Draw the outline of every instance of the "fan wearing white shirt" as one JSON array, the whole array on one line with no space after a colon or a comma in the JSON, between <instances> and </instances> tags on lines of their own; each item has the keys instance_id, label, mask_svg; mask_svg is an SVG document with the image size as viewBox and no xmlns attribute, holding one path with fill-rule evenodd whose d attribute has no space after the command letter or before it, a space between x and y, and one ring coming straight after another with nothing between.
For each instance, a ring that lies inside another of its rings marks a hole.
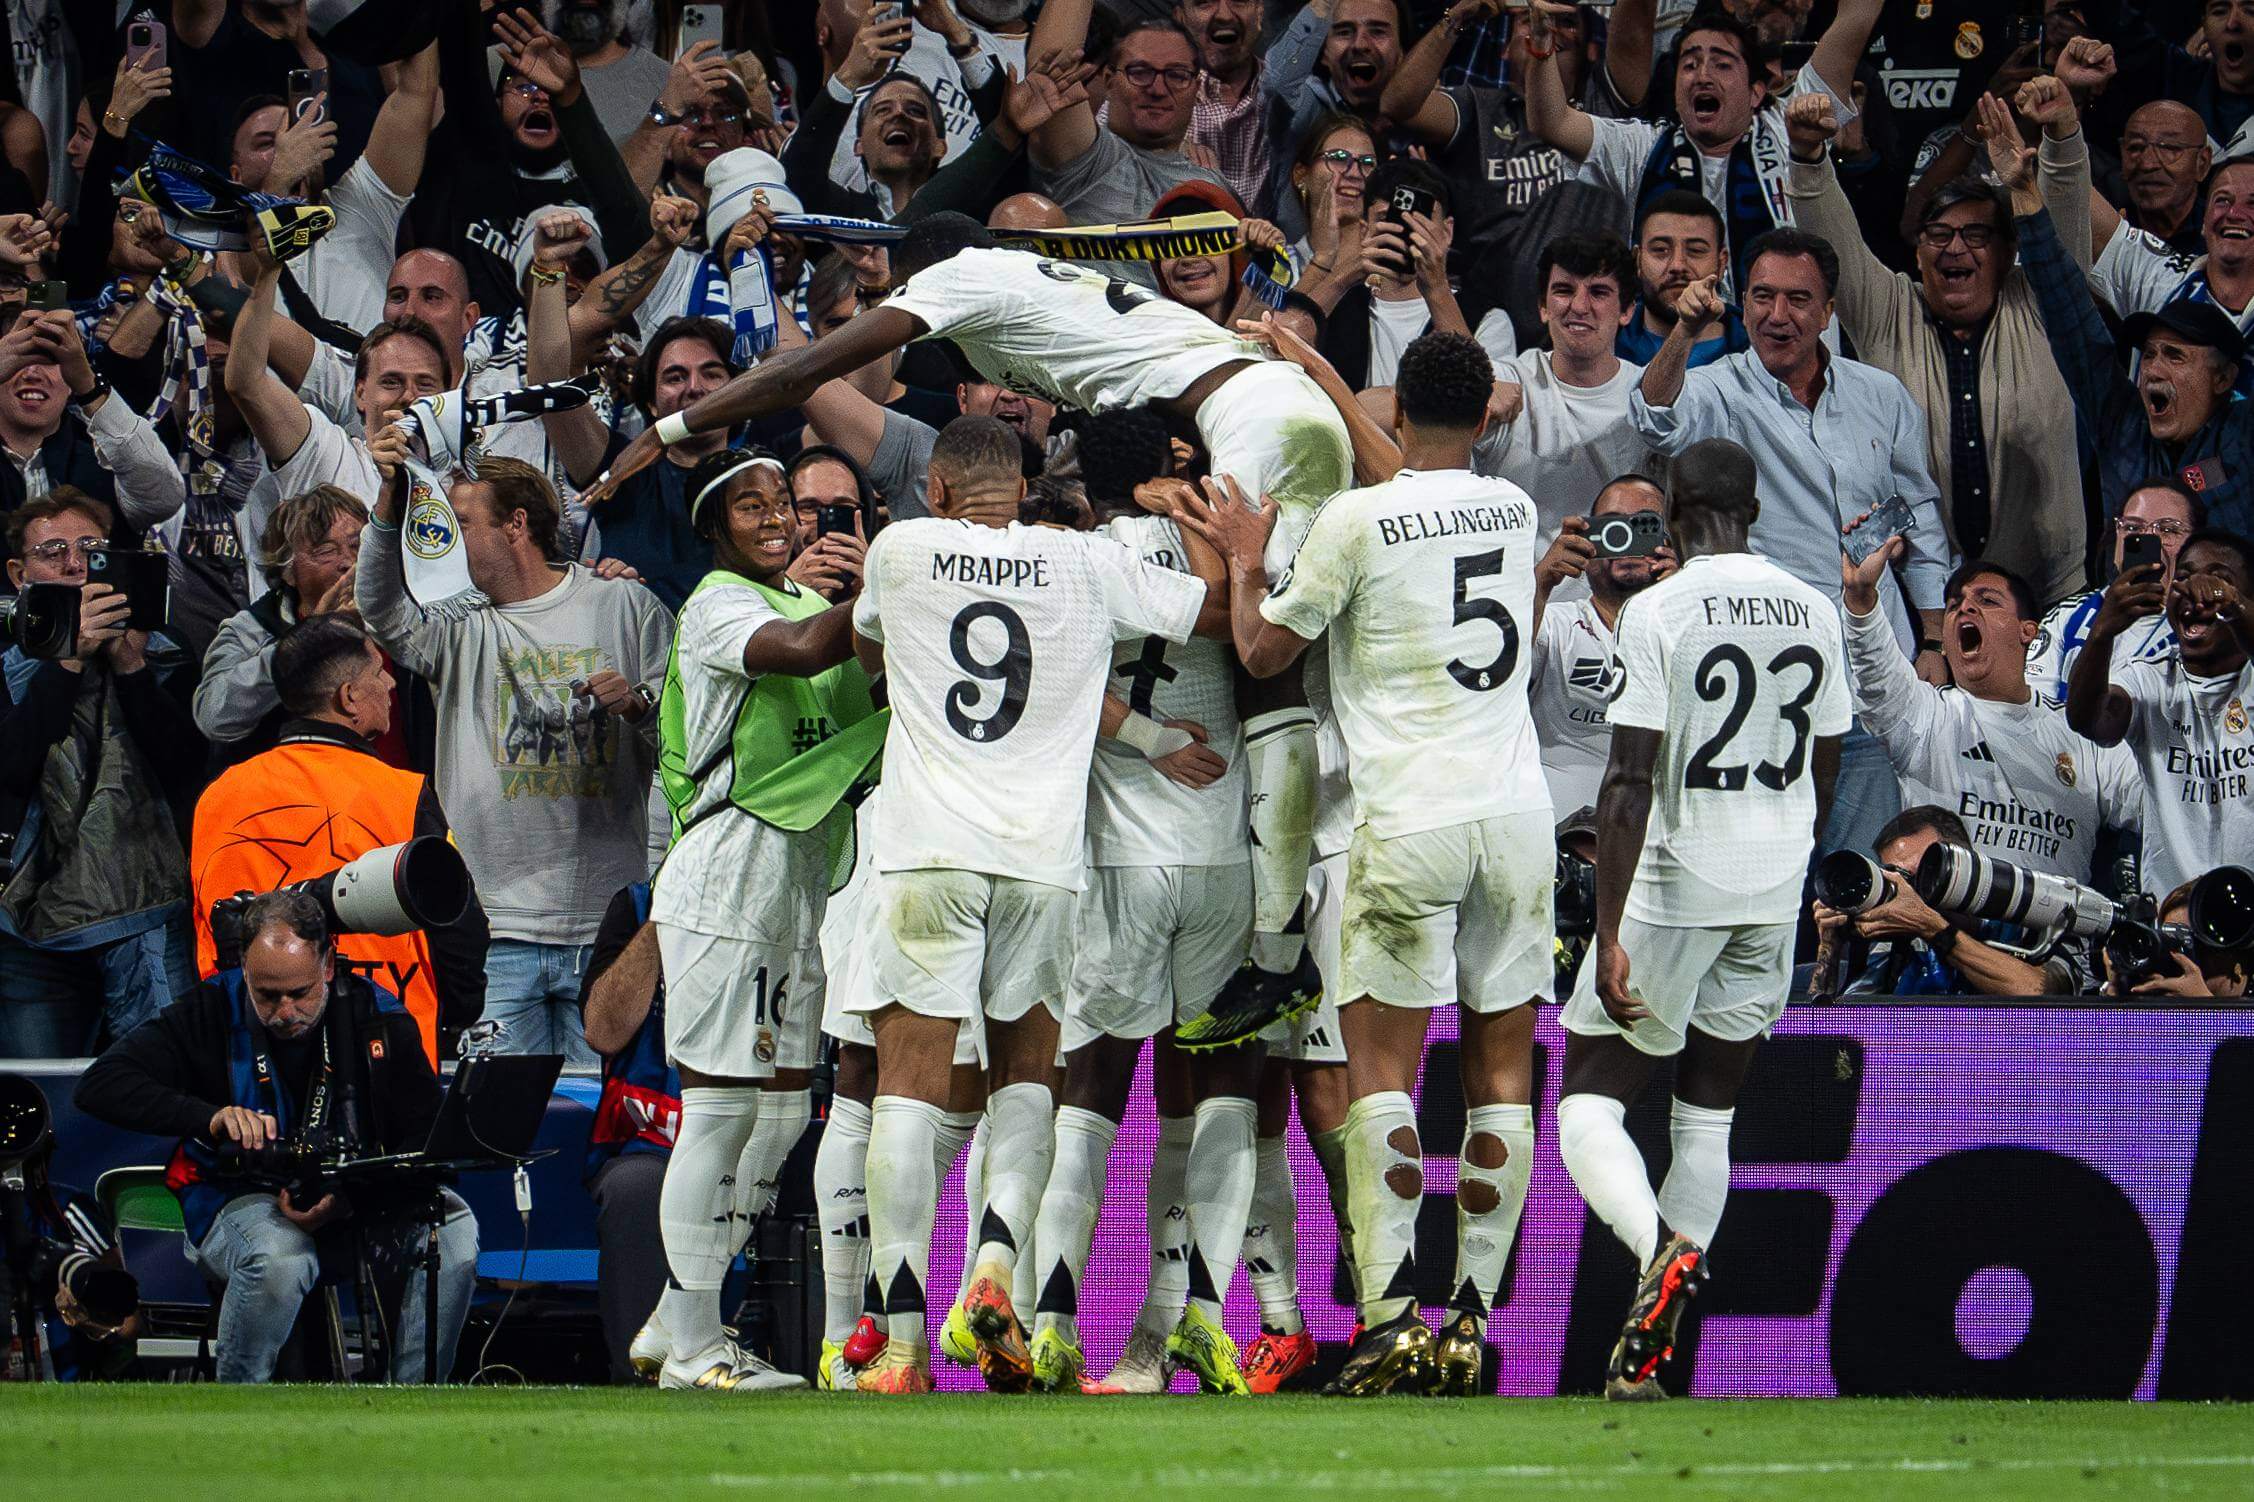
<instances>
[{"instance_id":1,"label":"fan wearing white shirt","mask_svg":"<svg viewBox=\"0 0 2254 1502\"><path fill-rule=\"evenodd\" d=\"M1554 837L1526 690L1534 589L1536 508L1516 485L1470 473L1470 450L1485 420L1493 367L1478 344L1463 334L1428 333L1404 351L1394 401L1404 466L1390 482L1344 493L1322 509L1290 567L1272 589L1262 561L1277 508L1212 505L1193 515L1229 558L1236 647L1248 673L1271 677L1327 636L1331 694L1345 739L1358 824L1348 856L1339 993L1350 1073L1346 1163L1363 1336L1330 1391L1351 1394L1478 1391L1485 1326L1524 1204L1532 1156L1531 1004L1552 993ZM1467 1123L1458 1175L1458 1252L1452 1320L1438 1343L1417 1310L1414 1248L1425 1183L1413 1096L1431 1011L1461 1002Z\"/></svg>"},{"instance_id":2,"label":"fan wearing white shirt","mask_svg":"<svg viewBox=\"0 0 2254 1502\"><path fill-rule=\"evenodd\" d=\"M1719 1224L1729 1184L1728 1144L1738 1087L1758 1042L1784 1010L1802 877L1832 794L1850 711L1837 611L1829 598L1747 549L1757 510L1753 456L1728 439L1692 443L1675 462L1668 529L1685 562L1677 574L1644 592L1620 618L1619 645L1627 686L1611 708L1613 747L1599 804L1595 943L1561 1019L1568 1036L1558 1120L1559 1152L1584 1199L1633 1253L1643 1276L1608 1366L1606 1396L1620 1400L1664 1397L1656 1380L1684 1308L1706 1277L1706 1248ZM1648 1082L1655 1057L1678 1058L1671 1116L1672 1165L1657 1197L1623 1117Z\"/></svg>"},{"instance_id":3,"label":"fan wearing white shirt","mask_svg":"<svg viewBox=\"0 0 2254 1502\"><path fill-rule=\"evenodd\" d=\"M2100 826L2134 827L2141 817L2142 788L2134 761L2123 749L2099 747L2069 727L2062 704L2030 686L2024 667L2029 643L2038 628L2030 584L2001 565L1974 562L1961 566L1945 586L1942 649L1950 668L1951 686L1940 689L1922 682L1899 652L1879 606L1877 579L1905 547L1895 537L1857 564L1841 556L1845 638L1858 715L1885 749L1901 783L1904 807L1939 805L1958 815L1975 850L2033 869L2091 882Z\"/></svg>"},{"instance_id":4,"label":"fan wearing white shirt","mask_svg":"<svg viewBox=\"0 0 2254 1502\"><path fill-rule=\"evenodd\" d=\"M2157 565L2130 569L2112 582L2071 680L2067 708L2070 725L2103 747L2127 743L2142 769L2145 791L2141 885L2160 895L2220 865L2242 861L2254 844L2254 626L2246 605L2254 593L2254 543L2215 528L2192 534L2177 555L2173 582L2162 588ZM2164 608L2180 647L2176 659L2113 668L2113 643L2134 624Z\"/></svg>"},{"instance_id":5,"label":"fan wearing white shirt","mask_svg":"<svg viewBox=\"0 0 2254 1502\"><path fill-rule=\"evenodd\" d=\"M1497 397L1511 417L1489 429L1474 450L1475 470L1511 481L1537 499L1544 547L1557 537L1562 519L1617 476L1643 468L1651 447L1630 421L1629 403L1644 367L1619 358L1615 341L1635 314L1635 257L1625 243L1605 233L1561 236L1544 245L1538 265L1539 316L1548 333L1548 348L1520 352L1499 365ZM1560 598L1572 598L1584 592L1577 583L1561 590Z\"/></svg>"},{"instance_id":6,"label":"fan wearing white shirt","mask_svg":"<svg viewBox=\"0 0 2254 1502\"><path fill-rule=\"evenodd\" d=\"M947 1106L958 1034L968 1035L986 1072L989 1134L979 1246L965 1303L982 1373L996 1389L1024 1390L1033 1368L1011 1295L1012 1269L1031 1232L1053 1158L1051 1081L1083 869L1088 780L1115 644L1145 636L1187 642L1208 598L1208 581L1150 565L1111 539L1016 521L1024 487L1017 434L992 417L961 417L938 435L929 465L930 516L892 524L871 543L854 623L863 666L887 673L893 718L877 825L871 993L849 1004L871 1017L880 1072L866 1163L874 1277L885 1299L888 1347L857 1379L860 1392L915 1393L932 1390L925 1326L927 1260L940 1183L931 1150Z\"/></svg>"}]
</instances>

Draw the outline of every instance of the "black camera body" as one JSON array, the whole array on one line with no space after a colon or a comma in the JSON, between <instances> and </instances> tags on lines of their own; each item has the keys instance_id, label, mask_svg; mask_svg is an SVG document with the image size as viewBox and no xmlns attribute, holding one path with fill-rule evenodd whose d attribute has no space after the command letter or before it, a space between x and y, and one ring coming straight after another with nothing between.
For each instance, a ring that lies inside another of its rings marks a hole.
<instances>
[{"instance_id":1,"label":"black camera body","mask_svg":"<svg viewBox=\"0 0 2254 1502\"><path fill-rule=\"evenodd\" d=\"M1598 558L1649 557L1665 542L1664 520L1656 510L1630 513L1588 517L1589 533Z\"/></svg>"},{"instance_id":2,"label":"black camera body","mask_svg":"<svg viewBox=\"0 0 2254 1502\"><path fill-rule=\"evenodd\" d=\"M2187 925L2161 925L2157 920L2158 902L2148 894L2141 894L2123 907L2103 938L2103 948L2118 984L2125 990L2149 980L2177 973L2176 957L2192 953L2193 934Z\"/></svg>"},{"instance_id":3,"label":"black camera body","mask_svg":"<svg viewBox=\"0 0 2254 1502\"><path fill-rule=\"evenodd\" d=\"M53 1141L50 1110L42 1089L25 1075L0 1074L0 1232L6 1237L0 1255L12 1280L38 1302L52 1306L60 1289L67 1288L79 1307L95 1322L115 1328L139 1308L139 1286L132 1273L105 1263L81 1247L35 1231L28 1203L39 1181L28 1183L22 1169L26 1162L43 1163ZM0 1308L0 1334L6 1334L9 1316Z\"/></svg>"},{"instance_id":4,"label":"black camera body","mask_svg":"<svg viewBox=\"0 0 2254 1502\"><path fill-rule=\"evenodd\" d=\"M81 589L78 585L49 582L28 583L15 596L0 596L0 649L11 644L36 660L63 660L74 655L79 629Z\"/></svg>"}]
</instances>

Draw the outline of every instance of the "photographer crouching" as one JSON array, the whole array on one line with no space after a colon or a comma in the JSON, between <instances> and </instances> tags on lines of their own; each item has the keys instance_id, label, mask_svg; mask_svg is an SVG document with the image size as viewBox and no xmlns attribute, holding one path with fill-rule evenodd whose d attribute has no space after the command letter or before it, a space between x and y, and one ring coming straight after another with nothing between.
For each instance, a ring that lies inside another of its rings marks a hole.
<instances>
[{"instance_id":1,"label":"photographer crouching","mask_svg":"<svg viewBox=\"0 0 2254 1502\"><path fill-rule=\"evenodd\" d=\"M341 1194L292 1183L278 1192L270 1187L282 1161L406 1151L426 1141L442 1095L413 1019L395 996L354 973L341 975L320 901L305 892L287 889L250 898L240 910L241 966L215 975L110 1048L82 1076L74 1100L86 1114L129 1130L180 1137L167 1179L182 1205L192 1261L208 1278L223 1282L216 1374L223 1383L268 1381L305 1299L322 1275L349 1276L357 1231L376 1267L399 1266L422 1228L404 1211L352 1206ZM450 1371L475 1280L478 1229L468 1206L449 1189L439 1238L438 1371ZM391 1344L394 1381L424 1380L424 1270L409 1276Z\"/></svg>"}]
</instances>

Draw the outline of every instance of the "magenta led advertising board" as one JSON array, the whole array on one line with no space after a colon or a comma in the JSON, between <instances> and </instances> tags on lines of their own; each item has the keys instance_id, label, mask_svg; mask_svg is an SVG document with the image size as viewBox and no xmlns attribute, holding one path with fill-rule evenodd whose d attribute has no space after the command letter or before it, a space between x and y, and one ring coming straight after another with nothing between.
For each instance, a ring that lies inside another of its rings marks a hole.
<instances>
[{"instance_id":1,"label":"magenta led advertising board","mask_svg":"<svg viewBox=\"0 0 2254 1502\"><path fill-rule=\"evenodd\" d=\"M1792 1008L1756 1062L1736 1117L1732 1197L1712 1250L1715 1279L1669 1382L1699 1396L1937 1393L2144 1398L2254 1396L2242 1355L2227 1344L2254 1249L2254 1012L1892 1004ZM1595 1392L1633 1282L1629 1254L1586 1212L1557 1154L1553 1127L1564 1036L1547 1008L1537 1031L1537 1154L1526 1213L1490 1331L1503 1395ZM1108 1192L1079 1306L1091 1373L1105 1372L1122 1348L1146 1281L1144 1182L1157 1134L1145 1063L1112 1156ZM1456 1077L1455 1012L1435 1016L1419 1108L1427 1161L1418 1261L1427 1316L1436 1320L1453 1284L1455 1163L1465 1110ZM1320 1170L1295 1121L1291 1130L1303 1313L1319 1340L1345 1341L1354 1322ZM934 1322L960 1277L964 1211L959 1170L944 1193L930 1271ZM1657 1176L1667 1163L1665 1074L1628 1121ZM1257 1335L1258 1306L1241 1272L1230 1291L1227 1324L1242 1345ZM978 1387L977 1374L940 1362L942 1387Z\"/></svg>"}]
</instances>

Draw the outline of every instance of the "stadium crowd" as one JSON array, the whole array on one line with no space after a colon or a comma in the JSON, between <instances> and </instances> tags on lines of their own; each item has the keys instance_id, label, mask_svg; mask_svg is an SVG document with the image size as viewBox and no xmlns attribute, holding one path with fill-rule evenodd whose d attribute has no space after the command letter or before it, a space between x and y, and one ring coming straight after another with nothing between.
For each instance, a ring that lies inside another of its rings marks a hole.
<instances>
[{"instance_id":1,"label":"stadium crowd","mask_svg":"<svg viewBox=\"0 0 2254 1502\"><path fill-rule=\"evenodd\" d=\"M1272 1390L1313 1359L1297 1304L1285 1129L1295 1110L1354 1241L1365 1325L1417 1323L1392 1274L1416 1236L1377 1187L1415 1169L1414 1042L1371 1031L1351 859L1444 823L1520 820L1491 847L1513 876L1463 912L1516 946L1538 901L1539 944L1465 965L1466 1030L1502 1061L1475 1078L1459 1185L1470 1359L1514 1234L1534 1132L1509 1019L1593 985L1616 725L1671 724L1627 664L1663 661L1635 597L1747 551L1838 626L1832 683L1779 710L1801 733L1772 794L1821 763L1815 847L1876 862L1860 899L1784 844L1791 920L1760 965L1793 994L2244 998L2254 951L2207 937L2200 878L2254 857L2254 3L2139 0L1454 0L735 0L701 38L664 2L17 0L0 144L0 503L8 597L0 704L0 1059L107 1055L86 1078L89 1110L210 1147L230 1037L273 1037L283 1072L313 1067L290 1010L336 986L317 919L270 903L229 965L210 908L424 834L453 842L476 892L456 922L340 943L434 1067L457 1043L604 1069L590 1167L614 1370L743 1391L794 1384L722 1334L716 1289L818 1107L828 1309L820 1385L916 1390L935 1184L967 1152L977 1218L940 1344L1002 1385L1081 1383L1073 1305L1135 1061L1157 1039L1151 1288L1111 1390L1157 1390L1178 1363L1218 1390ZM1432 717L1380 664L1403 647L1292 547L1343 529L1330 498L1462 470L1485 481L1530 596L1455 565L1452 625L1502 630L1502 655L1448 672L1510 700L1530 735ZM1968 850L2162 941L2131 975L2104 932L1925 894L1934 848ZM238 1290L341 1212L264 1201L254 1217L202 1205L197 1260L240 1301L303 1298L295 1273ZM1704 1105L1677 1089L1676 1164L1726 1157L1731 1085ZM1067 602L1034 619L962 600L1052 567ZM1218 1313L1240 1262L1261 1302L1263 1336L1239 1361ZM1703 1247L1721 1192L1660 1191L1663 1225ZM1593 1206L1603 1125L1584 1107L1557 1124ZM244 1312L224 1376L263 1377L281 1332ZM1457 1369L1401 1336L1362 1375ZM925 688L961 752L925 740L904 699ZM935 543L924 517L1042 543ZM1683 1254L1623 1229L1642 1267Z\"/></svg>"}]
</instances>

